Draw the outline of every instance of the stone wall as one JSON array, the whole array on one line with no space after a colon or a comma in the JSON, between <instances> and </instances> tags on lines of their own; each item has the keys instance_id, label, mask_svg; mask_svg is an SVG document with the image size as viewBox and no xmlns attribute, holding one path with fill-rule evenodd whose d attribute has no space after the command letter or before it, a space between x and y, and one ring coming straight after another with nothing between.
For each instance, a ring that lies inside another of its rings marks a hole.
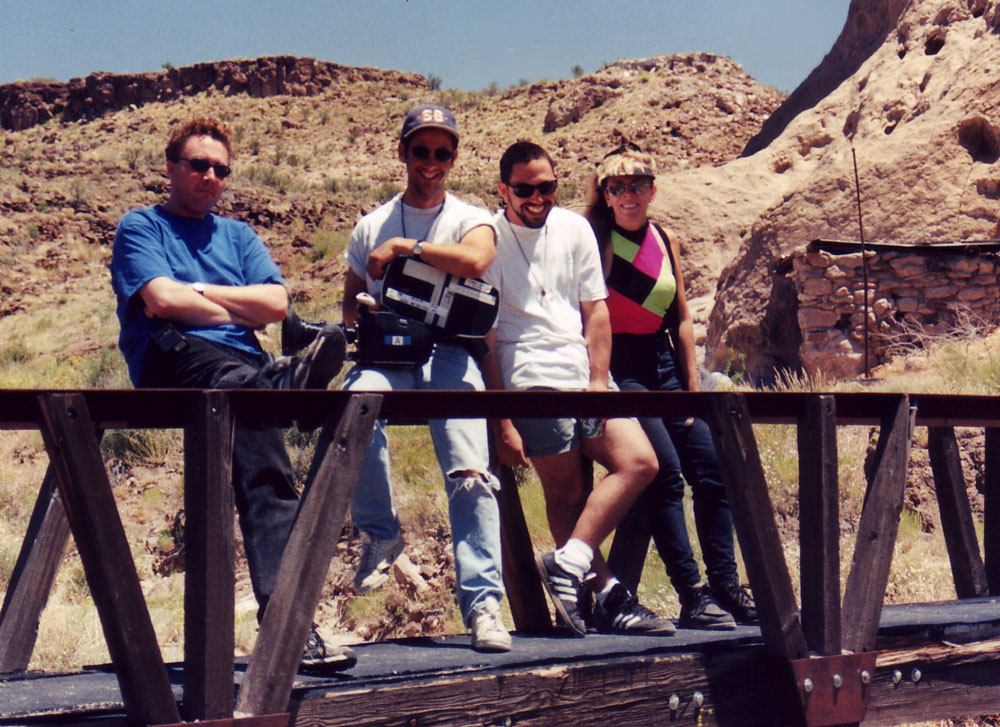
<instances>
[{"instance_id":1,"label":"stone wall","mask_svg":"<svg viewBox=\"0 0 1000 727\"><path fill-rule=\"evenodd\" d=\"M20 82L0 86L0 127L13 131L22 130L59 116L65 121L94 118L129 106L193 95L211 90L226 95L245 94L255 97L268 97L277 95L314 96L325 92L334 84L364 81L389 81L419 87L427 85L425 79L418 74L363 67L349 67L305 57L278 56L246 60L231 60L171 68L165 71L134 74L115 74L99 72L64 83Z\"/></svg>"},{"instance_id":2,"label":"stone wall","mask_svg":"<svg viewBox=\"0 0 1000 727\"><path fill-rule=\"evenodd\" d=\"M926 337L946 336L960 326L996 327L1000 308L1000 264L996 242L983 245L870 246L866 253L868 264L868 332L869 366L887 361L893 352ZM815 243L791 256L791 276L798 299L797 317L802 339L799 353L803 369L812 376L853 377L864 372L864 274L860 246L855 245L856 251L845 250L842 243L834 253Z\"/></svg>"}]
</instances>

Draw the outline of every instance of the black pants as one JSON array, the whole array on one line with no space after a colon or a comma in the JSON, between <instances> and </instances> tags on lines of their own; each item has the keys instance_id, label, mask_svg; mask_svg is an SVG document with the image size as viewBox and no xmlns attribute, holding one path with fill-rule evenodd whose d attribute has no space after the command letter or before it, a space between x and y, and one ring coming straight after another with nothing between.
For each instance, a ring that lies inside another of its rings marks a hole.
<instances>
[{"instance_id":1,"label":"black pants","mask_svg":"<svg viewBox=\"0 0 1000 727\"><path fill-rule=\"evenodd\" d=\"M294 486L294 477L281 429L237 421L234 434L232 484L254 593L261 608L259 618L273 590L281 558L297 513L298 496ZM280 372L270 365L268 356L262 352L255 355L187 334L185 350L164 352L151 341L139 386L147 388L187 388L210 389L280 388Z\"/></svg>"}]
</instances>

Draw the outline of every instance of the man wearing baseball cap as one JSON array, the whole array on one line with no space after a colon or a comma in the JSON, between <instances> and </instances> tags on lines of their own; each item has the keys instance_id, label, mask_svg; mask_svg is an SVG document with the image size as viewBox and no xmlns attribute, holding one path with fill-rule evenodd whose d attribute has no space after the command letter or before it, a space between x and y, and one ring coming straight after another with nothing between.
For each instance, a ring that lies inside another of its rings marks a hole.
<instances>
[{"instance_id":1,"label":"man wearing baseball cap","mask_svg":"<svg viewBox=\"0 0 1000 727\"><path fill-rule=\"evenodd\" d=\"M465 203L445 191L445 183L457 157L459 131L452 110L430 103L411 108L403 122L397 153L406 170L406 189L361 219L350 237L343 302L343 321L353 327L358 319L357 295L365 292L378 299L386 266L399 255L414 257L445 272L461 277L480 278L494 259L496 231L489 212ZM448 497L456 573L457 595L462 616L472 633L472 648L484 651L509 651L512 642L499 613L503 592L498 504L494 495L500 484L488 469L487 425L483 418L429 421L430 431ZM382 422L377 423L351 503L352 520L363 534L364 546L354 584L357 593L369 592L387 582L390 568L404 548L398 517L392 502L386 432ZM484 390L484 385L475 354L458 340L438 339L426 364L403 367L356 366L346 377L345 389L371 391L399 389Z\"/></svg>"}]
</instances>

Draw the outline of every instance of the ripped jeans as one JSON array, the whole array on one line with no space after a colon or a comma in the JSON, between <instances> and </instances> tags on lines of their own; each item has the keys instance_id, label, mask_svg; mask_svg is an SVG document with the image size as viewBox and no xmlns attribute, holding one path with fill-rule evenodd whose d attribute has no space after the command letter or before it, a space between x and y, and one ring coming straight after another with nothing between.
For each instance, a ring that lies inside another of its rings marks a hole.
<instances>
[{"instance_id":1,"label":"ripped jeans","mask_svg":"<svg viewBox=\"0 0 1000 727\"><path fill-rule=\"evenodd\" d=\"M450 419L428 421L435 453L444 478L448 499L456 573L457 596L463 619L467 622L474 608L489 597L501 602L504 593L502 580L499 509L495 494L500 484L488 469L487 425L484 419ZM484 390L482 375L472 356L463 346L437 342L428 362L419 367L403 368L353 368L346 377L344 389L355 391L381 391L399 389L438 390ZM351 514L354 525L374 539L386 540L396 537L400 531L399 519L392 500L388 443L384 422L379 419L364 458L358 484L352 496Z\"/></svg>"}]
</instances>

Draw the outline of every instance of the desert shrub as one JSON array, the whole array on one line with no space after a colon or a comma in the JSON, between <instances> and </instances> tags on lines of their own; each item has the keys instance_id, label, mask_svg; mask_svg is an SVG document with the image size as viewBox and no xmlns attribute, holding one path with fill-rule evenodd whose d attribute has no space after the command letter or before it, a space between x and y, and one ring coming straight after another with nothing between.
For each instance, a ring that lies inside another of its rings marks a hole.
<instances>
[{"instance_id":1,"label":"desert shrub","mask_svg":"<svg viewBox=\"0 0 1000 727\"><path fill-rule=\"evenodd\" d=\"M312 251L309 258L314 262L321 259L337 257L346 250L350 232L346 230L322 230L314 235L312 241Z\"/></svg>"},{"instance_id":2,"label":"desert shrub","mask_svg":"<svg viewBox=\"0 0 1000 727\"><path fill-rule=\"evenodd\" d=\"M101 442L101 449L106 458L113 458L129 466L137 464L163 464L170 454L182 451L182 435L180 431L174 430L146 429L128 429L126 430L114 430L106 432Z\"/></svg>"}]
</instances>

